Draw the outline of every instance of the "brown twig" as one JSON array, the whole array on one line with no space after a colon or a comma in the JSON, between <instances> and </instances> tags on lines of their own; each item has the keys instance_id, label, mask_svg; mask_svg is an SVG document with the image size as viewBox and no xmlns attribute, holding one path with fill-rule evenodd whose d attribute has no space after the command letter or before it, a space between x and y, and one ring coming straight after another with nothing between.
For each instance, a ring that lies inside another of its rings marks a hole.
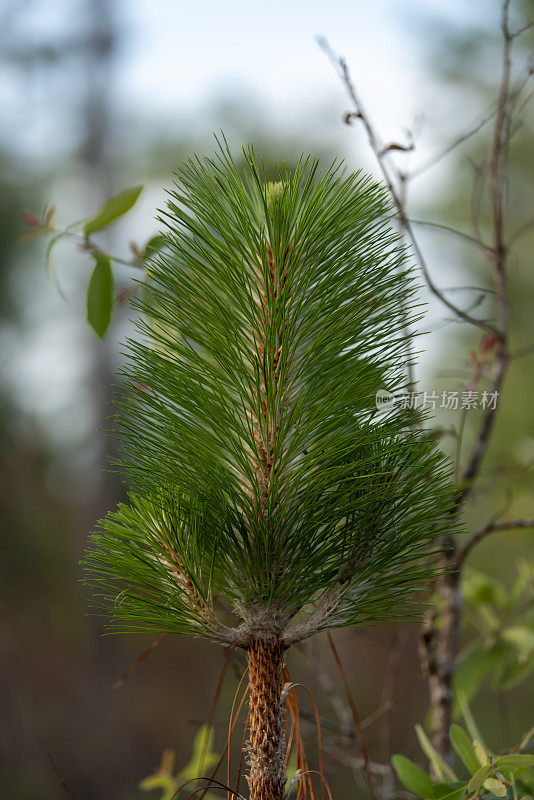
<instances>
[{"instance_id":1,"label":"brown twig","mask_svg":"<svg viewBox=\"0 0 534 800\"><path fill-rule=\"evenodd\" d=\"M219 677L211 706L206 724L206 733L203 740L201 753L199 761L199 771L202 772L210 736L210 731L217 706L219 701L222 688L233 650L233 647L228 647L226 651L225 658Z\"/></svg>"},{"instance_id":2,"label":"brown twig","mask_svg":"<svg viewBox=\"0 0 534 800\"><path fill-rule=\"evenodd\" d=\"M511 361L527 356L534 354L534 342L510 353L509 360Z\"/></svg>"},{"instance_id":3,"label":"brown twig","mask_svg":"<svg viewBox=\"0 0 534 800\"><path fill-rule=\"evenodd\" d=\"M509 362L509 356L507 350L509 309L507 293L506 272L508 249L505 239L505 224L508 158L509 154L510 116L509 106L510 96L511 53L513 38L509 28L509 12L510 0L504 0L502 7L501 28L503 39L502 72L493 137L488 158L488 183L492 214L494 278L496 297L497 327L498 346L496 356L496 372L491 391L500 394ZM490 405L485 411L476 441L462 478L462 484L457 502L465 501L486 452L496 415L496 409Z\"/></svg>"},{"instance_id":4,"label":"brown twig","mask_svg":"<svg viewBox=\"0 0 534 800\"><path fill-rule=\"evenodd\" d=\"M410 219L410 224L413 225L430 227L453 235L477 247L487 256L492 257L492 249L479 238L447 225L431 221L419 220ZM445 291L443 288L441 291Z\"/></svg>"},{"instance_id":5,"label":"brown twig","mask_svg":"<svg viewBox=\"0 0 534 800\"><path fill-rule=\"evenodd\" d=\"M112 686L113 689L120 689L124 685L131 675L163 642L170 634L168 633L163 633L154 640L150 644L135 660Z\"/></svg>"},{"instance_id":6,"label":"brown twig","mask_svg":"<svg viewBox=\"0 0 534 800\"><path fill-rule=\"evenodd\" d=\"M463 133L458 136L448 145L442 150L421 163L420 165L412 169L409 174L409 178L413 179L428 171L449 155L462 144L478 133L484 126L488 124L495 115L496 110L494 109L482 115L477 122Z\"/></svg>"},{"instance_id":7,"label":"brown twig","mask_svg":"<svg viewBox=\"0 0 534 800\"><path fill-rule=\"evenodd\" d=\"M350 709L340 695L332 679L315 652L315 649L312 643L309 647L315 674L321 687L329 699L333 709L335 712L339 722L338 729L344 731L348 731L352 729L352 734L345 734L345 736L353 737L357 730L351 724L352 715Z\"/></svg>"},{"instance_id":8,"label":"brown twig","mask_svg":"<svg viewBox=\"0 0 534 800\"><path fill-rule=\"evenodd\" d=\"M358 732L361 753L364 764L364 769L367 779L369 790L372 800L376 798L368 753L360 719L356 707L349 683L336 647L333 640L332 636L328 631L327 638L335 660L341 675L346 695L352 714L355 726Z\"/></svg>"},{"instance_id":9,"label":"brown twig","mask_svg":"<svg viewBox=\"0 0 534 800\"><path fill-rule=\"evenodd\" d=\"M56 774L65 793L71 800L76 800L76 796L63 777L53 758L52 754L48 751L47 756L52 767L52 768Z\"/></svg>"},{"instance_id":10,"label":"brown twig","mask_svg":"<svg viewBox=\"0 0 534 800\"><path fill-rule=\"evenodd\" d=\"M392 709L398 672L402 657L409 635L409 629L403 625L396 633L386 667L382 690L381 701L382 705L388 704ZM381 717L379 730L381 761L388 762L391 757L391 714ZM394 789L393 775L391 771L384 776L384 787L386 795L390 795Z\"/></svg>"},{"instance_id":11,"label":"brown twig","mask_svg":"<svg viewBox=\"0 0 534 800\"><path fill-rule=\"evenodd\" d=\"M319 718L322 728L329 730L343 738L354 739L357 735L357 730L354 725L344 726L339 723L320 715ZM383 704L367 717L361 720L361 727L363 731L368 728L393 707L393 701L388 701ZM301 718L310 722L315 722L316 718L316 714L306 709L300 708L300 714Z\"/></svg>"},{"instance_id":12,"label":"brown twig","mask_svg":"<svg viewBox=\"0 0 534 800\"><path fill-rule=\"evenodd\" d=\"M396 208L401 226L412 245L415 254L429 289L447 308L464 321L488 331L495 333L496 329L494 325L486 321L473 317L450 301L437 286L433 280L418 240L406 212L405 205L397 185L406 183L407 176L388 165L387 159L390 151L384 151L384 147L374 125L365 109L353 83L347 63L342 57L337 56L331 48L326 39L319 37L318 42L340 76L348 95L354 106L354 111L351 116L360 120L366 132L370 148L374 154L386 185Z\"/></svg>"},{"instance_id":13,"label":"brown twig","mask_svg":"<svg viewBox=\"0 0 534 800\"><path fill-rule=\"evenodd\" d=\"M513 37L510 33L508 20L510 0L503 0L501 11L501 29L503 40L501 84L499 88L494 128L487 163L487 183L491 209L492 239L491 253L486 253L493 266L496 310L495 341L495 373L491 390L500 395L509 363L507 348L508 336L508 302L506 280L508 249L505 239L505 219L510 133L510 99L511 49ZM438 591L442 608L439 619L434 609L427 615L421 636L422 664L429 681L434 745L442 757L450 758L451 750L448 733L452 719L452 679L458 647L461 612L460 578L455 537L447 533L442 540L442 565L444 573L438 584ZM489 404L486 409L460 482L450 516L452 523L472 489L487 450L496 419L496 408ZM478 218L475 219L475 231L478 239ZM477 190L481 193L482 180ZM476 203L480 207L480 196Z\"/></svg>"},{"instance_id":14,"label":"brown twig","mask_svg":"<svg viewBox=\"0 0 534 800\"><path fill-rule=\"evenodd\" d=\"M462 566L467 557L478 544L489 535L496 532L528 528L534 528L534 518L524 518L524 519L493 521L488 522L482 529L472 534L459 553L457 557L457 565L459 569Z\"/></svg>"},{"instance_id":15,"label":"brown twig","mask_svg":"<svg viewBox=\"0 0 534 800\"><path fill-rule=\"evenodd\" d=\"M513 87L511 77L512 43L529 25L512 32L509 23L510 0L501 0L502 63L500 84L494 107L439 154L409 173L401 172L393 163L359 97L345 61L336 55L324 39L319 43L340 76L353 106L346 120L358 119L365 129L369 143L397 211L402 229L410 242L430 291L459 319L473 324L491 335L493 376L491 392L500 395L511 359L534 353L534 346L523 348L510 355L508 351L508 320L507 269L511 246L531 226L528 222L507 242L505 231L509 149L511 139L517 128L513 117L523 89L532 73L532 67ZM423 669L429 681L434 744L440 754L448 758L451 754L448 736L452 707L452 679L458 644L461 608L460 583L460 568L465 558L475 545L491 532L511 528L514 522L492 520L483 530L475 533L458 556L454 533L445 532L442 538L442 576L438 579L436 590L440 598L440 615L434 607L427 614L423 628L420 647ZM493 128L491 142L485 163L474 165L472 209L473 236L444 225L410 220L406 211L406 187L409 180L435 164L493 120ZM495 321L479 319L449 300L444 290L438 288L433 281L425 258L414 232L414 225L426 224L451 233L478 247L492 266L495 303ZM461 507L472 491L488 448L496 417L496 406L488 404L466 462L449 515L450 531L454 530ZM491 222L491 243L487 243L481 234L480 218L483 198L486 192L489 199ZM531 520L524 520L519 527L530 527Z\"/></svg>"}]
</instances>

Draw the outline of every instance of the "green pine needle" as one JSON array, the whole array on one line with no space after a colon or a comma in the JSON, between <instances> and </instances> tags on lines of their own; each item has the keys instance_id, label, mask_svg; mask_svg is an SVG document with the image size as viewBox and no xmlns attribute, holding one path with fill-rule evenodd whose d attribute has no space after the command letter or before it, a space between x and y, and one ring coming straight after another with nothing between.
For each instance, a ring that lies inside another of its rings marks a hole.
<instances>
[{"instance_id":1,"label":"green pine needle","mask_svg":"<svg viewBox=\"0 0 534 800\"><path fill-rule=\"evenodd\" d=\"M435 570L436 538L451 503L450 472L415 412L396 407L385 414L374 407L376 390L405 391L406 331L421 314L407 257L389 223L390 209L383 189L362 174L347 174L337 163L321 174L317 161L303 157L293 174L281 166L278 183L268 184L251 148L245 152L245 176L241 176L224 141L213 158L193 158L182 165L161 221L166 225L165 244L150 260L151 284L141 303L137 338L129 342L129 360L119 400L119 421L124 453L119 468L131 486L131 500L100 522L85 560L88 579L103 604L111 602L118 627L189 633L243 645L255 625L270 624L292 642L328 627L366 623L417 613L415 590L425 586Z\"/></svg>"}]
</instances>

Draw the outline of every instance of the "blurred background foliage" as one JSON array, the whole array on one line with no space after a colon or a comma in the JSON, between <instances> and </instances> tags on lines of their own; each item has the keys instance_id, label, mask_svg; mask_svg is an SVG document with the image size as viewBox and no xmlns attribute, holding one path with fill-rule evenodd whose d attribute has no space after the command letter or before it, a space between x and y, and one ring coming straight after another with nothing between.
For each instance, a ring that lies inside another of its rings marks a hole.
<instances>
[{"instance_id":1,"label":"blurred background foliage","mask_svg":"<svg viewBox=\"0 0 534 800\"><path fill-rule=\"evenodd\" d=\"M133 29L129 5L115 0L56 0L47 4L6 0L1 12L0 60L4 114L0 127L0 325L2 358L0 456L2 554L0 663L2 716L0 796L46 800L61 796L61 787L46 757L49 752L80 800L118 800L147 797L138 784L156 769L166 748L175 750L176 774L190 762L193 742L208 715L225 654L207 643L168 638L119 690L113 684L150 642L139 637L103 637L102 621L88 616L77 563L94 521L121 498L124 490L105 469L113 444L105 435L114 371L121 365L121 340L129 331L127 304L115 308L111 333L101 342L85 324L84 297L89 275L87 255L70 242L60 243L52 258L64 299L44 271L45 247L40 239L21 243L23 209L40 216L54 203L62 225L91 214L111 194L138 183L146 186L132 213L97 238L101 245L129 260L131 240L141 246L158 230L154 217L173 169L184 155L212 148L212 131L223 129L234 148L251 139L273 175L277 161L292 162L303 149L328 158L345 157L350 166L369 165L361 132L343 124L344 92L333 80L331 95L298 97L283 120L259 92L218 86L195 103L153 117L124 92L119 69ZM492 749L512 746L532 724L534 647L532 532L519 530L490 536L470 557L464 586L466 613L458 677ZM477 0L471 15L459 4L433 10L404 1L397 6L401 45L416 52L420 81L413 84L404 123L416 130L416 154L397 156L415 160L419 152L438 150L487 108L499 82L498 2ZM361 717L367 719L366 738L372 760L386 762L395 751L420 758L414 725L425 718L428 691L418 669L417 626L383 626L339 634L336 638ZM512 363L483 476L466 516L473 530L502 507L510 517L533 516L532 467L534 456L532 353ZM470 230L473 168L484 151L487 127L413 186L413 216ZM425 325L432 333L422 341L421 386L439 390L464 389L473 379L481 338L451 320L432 301ZM425 228L423 241L438 284L490 287L487 264L464 243ZM514 140L510 174L510 228L516 230L529 223L534 211L533 106L526 105ZM534 343L532 248L534 225L518 240L510 277L512 352ZM332 717L332 685L340 683L327 644L320 638L310 650L296 651L289 664L293 679L311 686L323 716ZM333 759L326 775L338 799L365 793L356 761ZM228 673L213 723L215 752L220 752L225 741L226 719L242 669L237 661ZM321 11L327 36L331 15L366 15L366 3L347 1ZM517 64L528 64L533 46L529 31L517 44ZM132 270L120 263L115 270L116 293L131 286ZM459 429L459 412L437 412L436 426ZM383 73L396 68L392 57L377 47L384 91ZM475 435L476 410L466 418L466 443ZM303 722L303 735L314 752L314 724ZM235 23L243 36L259 21L253 17ZM534 1L515 9L534 20ZM205 26L211 36L216 34L207 3ZM187 69L178 69L172 80L188 82ZM477 301L478 292L460 293L466 304ZM455 453L456 438L444 436L443 445ZM336 736L326 733L327 745L336 754ZM262 46L276 55L276 43L265 41ZM487 209L481 209L481 228L487 226ZM154 2L151 15L165 12ZM299 15L300 3L286 13ZM380 42L380 29L370 35Z\"/></svg>"}]
</instances>

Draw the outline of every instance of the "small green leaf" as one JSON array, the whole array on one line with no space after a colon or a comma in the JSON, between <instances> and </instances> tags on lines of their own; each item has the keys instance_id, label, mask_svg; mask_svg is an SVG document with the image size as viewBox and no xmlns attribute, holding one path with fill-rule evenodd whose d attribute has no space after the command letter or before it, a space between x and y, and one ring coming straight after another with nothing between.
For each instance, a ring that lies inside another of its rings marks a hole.
<instances>
[{"instance_id":1,"label":"small green leaf","mask_svg":"<svg viewBox=\"0 0 534 800\"><path fill-rule=\"evenodd\" d=\"M495 766L499 769L511 770L528 768L534 766L534 755L528 754L512 754L508 755L502 756L495 760Z\"/></svg>"},{"instance_id":2,"label":"small green leaf","mask_svg":"<svg viewBox=\"0 0 534 800\"><path fill-rule=\"evenodd\" d=\"M528 653L519 649L517 645L508 644L494 674L493 685L499 691L511 688L520 683L531 673L534 668L534 652Z\"/></svg>"},{"instance_id":3,"label":"small green leaf","mask_svg":"<svg viewBox=\"0 0 534 800\"><path fill-rule=\"evenodd\" d=\"M458 691L458 695L457 697L460 710L469 735L474 740L476 739L478 742L484 744L484 740L480 732L472 714L464 694L462 691Z\"/></svg>"},{"instance_id":4,"label":"small green leaf","mask_svg":"<svg viewBox=\"0 0 534 800\"><path fill-rule=\"evenodd\" d=\"M481 767L489 764L489 757L488 753L486 749L477 739L473 740L473 745L474 751Z\"/></svg>"},{"instance_id":5,"label":"small green leaf","mask_svg":"<svg viewBox=\"0 0 534 800\"><path fill-rule=\"evenodd\" d=\"M394 755L392 758L392 763L399 780L408 790L429 800L433 800L434 796L433 791L435 784L428 774L410 760L402 755Z\"/></svg>"},{"instance_id":6,"label":"small green leaf","mask_svg":"<svg viewBox=\"0 0 534 800\"><path fill-rule=\"evenodd\" d=\"M526 625L517 625L506 628L502 634L503 639L516 647L523 660L526 660L534 651L534 630Z\"/></svg>"},{"instance_id":7,"label":"small green leaf","mask_svg":"<svg viewBox=\"0 0 534 800\"><path fill-rule=\"evenodd\" d=\"M467 570L463 580L462 589L465 602L475 609L481 605L491 605L498 606L502 605L505 599L504 586L492 576L472 570Z\"/></svg>"},{"instance_id":8,"label":"small green leaf","mask_svg":"<svg viewBox=\"0 0 534 800\"><path fill-rule=\"evenodd\" d=\"M295 778L298 768L297 756L296 753L292 752L287 765L285 775L286 778L289 783Z\"/></svg>"},{"instance_id":9,"label":"small green leaf","mask_svg":"<svg viewBox=\"0 0 534 800\"><path fill-rule=\"evenodd\" d=\"M457 777L452 769L440 756L429 740L421 725L417 724L415 727L416 732L421 748L429 760L437 777L441 780L447 780L456 781Z\"/></svg>"},{"instance_id":10,"label":"small green leaf","mask_svg":"<svg viewBox=\"0 0 534 800\"><path fill-rule=\"evenodd\" d=\"M457 754L472 776L479 768L479 763L472 743L464 729L460 726L455 724L450 727L450 740Z\"/></svg>"},{"instance_id":11,"label":"small green leaf","mask_svg":"<svg viewBox=\"0 0 534 800\"><path fill-rule=\"evenodd\" d=\"M491 767L488 763L478 769L476 773L473 775L468 784L468 792L473 793L477 792L481 788L488 777L491 773Z\"/></svg>"},{"instance_id":12,"label":"small green leaf","mask_svg":"<svg viewBox=\"0 0 534 800\"><path fill-rule=\"evenodd\" d=\"M90 218L85 222L83 230L86 237L90 236L94 232L105 228L111 224L114 220L123 215L135 204L143 187L141 186L135 186L124 191L112 197L106 201L93 217Z\"/></svg>"},{"instance_id":13,"label":"small green leaf","mask_svg":"<svg viewBox=\"0 0 534 800\"><path fill-rule=\"evenodd\" d=\"M113 302L113 277L109 257L98 252L94 257L96 263L89 282L87 297L87 320L98 336L102 338L109 326Z\"/></svg>"},{"instance_id":14,"label":"small green leaf","mask_svg":"<svg viewBox=\"0 0 534 800\"><path fill-rule=\"evenodd\" d=\"M484 679L498 662L503 649L502 645L495 644L490 647L477 650L462 661L458 666L455 671L453 682L453 687L455 695L453 714L456 718L460 711L457 695L461 691L468 703L479 689Z\"/></svg>"},{"instance_id":15,"label":"small green leaf","mask_svg":"<svg viewBox=\"0 0 534 800\"><path fill-rule=\"evenodd\" d=\"M165 243L166 239L165 235L161 234L156 234L149 239L146 244L144 250L144 259L148 258L163 247Z\"/></svg>"},{"instance_id":16,"label":"small green leaf","mask_svg":"<svg viewBox=\"0 0 534 800\"><path fill-rule=\"evenodd\" d=\"M485 788L496 796L499 797L505 797L507 793L506 786L500 780L493 778L488 778L484 783L484 788Z\"/></svg>"},{"instance_id":17,"label":"small green leaf","mask_svg":"<svg viewBox=\"0 0 534 800\"><path fill-rule=\"evenodd\" d=\"M435 785L433 790L434 800L461 800L461 799L465 793L467 786L467 781L457 782L437 784Z\"/></svg>"},{"instance_id":18,"label":"small green leaf","mask_svg":"<svg viewBox=\"0 0 534 800\"><path fill-rule=\"evenodd\" d=\"M207 725L202 725L194 739L192 757L188 765L182 769L179 775L184 781L202 776L208 770L218 761L218 756L214 753L212 749L214 734L214 728Z\"/></svg>"}]
</instances>

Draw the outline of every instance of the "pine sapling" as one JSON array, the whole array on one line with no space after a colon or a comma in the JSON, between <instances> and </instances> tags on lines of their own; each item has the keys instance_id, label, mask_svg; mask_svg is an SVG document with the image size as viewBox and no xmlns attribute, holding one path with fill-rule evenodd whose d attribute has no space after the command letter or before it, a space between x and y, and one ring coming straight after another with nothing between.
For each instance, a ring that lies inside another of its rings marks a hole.
<instances>
[{"instance_id":1,"label":"pine sapling","mask_svg":"<svg viewBox=\"0 0 534 800\"><path fill-rule=\"evenodd\" d=\"M165 245L150 261L150 284L136 307L141 311L117 405L123 453L119 467L130 488L129 500L101 521L85 560L88 578L100 600L111 605L120 629L154 630L199 636L246 651L250 686L248 759L250 800L280 800L284 796L285 724L283 662L287 648L327 629L409 617L417 612L416 590L424 588L435 568L436 536L450 506L449 470L415 411L395 403L384 411L376 408L375 393L382 388L394 394L406 389L406 332L420 313L407 257L389 223L390 210L384 191L368 177L348 173L335 164L321 174L317 161L303 158L293 173L281 167L278 182L268 183L251 149L245 152L244 169L239 171L224 143L214 157L189 160L181 166L163 216Z\"/></svg>"}]
</instances>

